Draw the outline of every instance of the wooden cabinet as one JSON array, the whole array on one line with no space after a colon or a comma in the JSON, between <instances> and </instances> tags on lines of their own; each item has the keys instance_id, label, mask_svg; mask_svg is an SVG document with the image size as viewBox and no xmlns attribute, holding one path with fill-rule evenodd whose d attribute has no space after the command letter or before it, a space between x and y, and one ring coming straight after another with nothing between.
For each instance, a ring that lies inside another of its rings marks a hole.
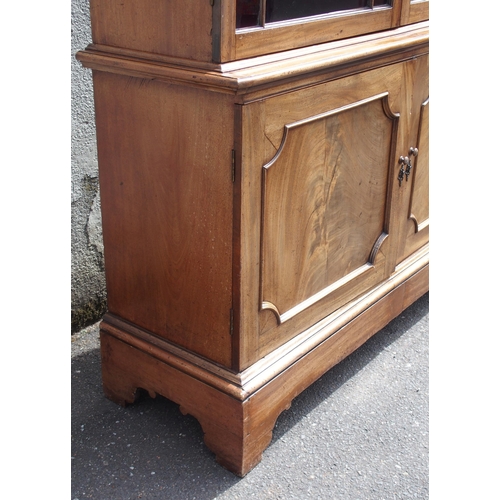
<instances>
[{"instance_id":1,"label":"wooden cabinet","mask_svg":"<svg viewBox=\"0 0 500 500\"><path fill-rule=\"evenodd\" d=\"M104 393L121 405L134 402L139 388L168 397L201 422L207 446L214 451L219 462L240 476L256 465L269 442L276 418L300 392L384 326L428 289L429 166L428 25L428 2L369 2L362 8L267 24L260 14L251 21L261 25L236 29L237 12L244 2L195 2L183 2L156 0L146 8L136 0L121 5L111 0L91 0L94 43L76 56L93 72L109 312L100 326ZM264 3L250 2L259 13Z\"/></svg>"}]
</instances>

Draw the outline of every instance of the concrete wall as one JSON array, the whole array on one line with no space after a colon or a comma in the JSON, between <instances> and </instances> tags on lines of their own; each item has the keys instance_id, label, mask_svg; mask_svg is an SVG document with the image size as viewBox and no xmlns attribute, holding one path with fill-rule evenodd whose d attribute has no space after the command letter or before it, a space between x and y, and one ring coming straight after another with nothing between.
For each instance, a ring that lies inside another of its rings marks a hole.
<instances>
[{"instance_id":1,"label":"concrete wall","mask_svg":"<svg viewBox=\"0 0 500 500\"><path fill-rule=\"evenodd\" d=\"M89 0L72 0L72 41L71 45L72 107L72 156L71 160L72 176L71 213L71 281L72 333L100 319L106 309L106 288L104 272L104 264L98 174L96 148L92 78L91 70L83 68L75 58L75 53L85 48L91 41Z\"/></svg>"}]
</instances>

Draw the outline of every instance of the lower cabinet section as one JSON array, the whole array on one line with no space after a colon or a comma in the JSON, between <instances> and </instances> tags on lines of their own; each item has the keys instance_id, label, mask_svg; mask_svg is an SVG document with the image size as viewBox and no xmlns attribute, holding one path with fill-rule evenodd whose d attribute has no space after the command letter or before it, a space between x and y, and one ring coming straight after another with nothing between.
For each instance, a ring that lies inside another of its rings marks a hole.
<instances>
[{"instance_id":1,"label":"lower cabinet section","mask_svg":"<svg viewBox=\"0 0 500 500\"><path fill-rule=\"evenodd\" d=\"M370 35L354 43L343 41L320 47L219 66L167 59L152 63L134 53L107 53L103 47L90 48L78 57L93 70L107 288L109 311L101 325L103 380L106 396L121 404L133 403L138 388L170 398L201 422L207 445L221 464L240 476L256 465L269 442L276 419L299 393L373 335L428 290L429 240L428 24L400 28L389 34Z\"/></svg>"},{"instance_id":2,"label":"lower cabinet section","mask_svg":"<svg viewBox=\"0 0 500 500\"><path fill-rule=\"evenodd\" d=\"M255 315L254 303L259 303L260 312L251 329L258 332L258 355L263 356L348 302L388 279L398 264L428 242L428 109L427 56L412 61L395 64L274 97L242 107L242 175L249 192L243 199L242 220L242 260L249 263L260 262L259 273L248 287L253 299L241 305ZM408 155L412 147L418 156ZM252 336L251 331L244 331L243 336Z\"/></svg>"}]
</instances>

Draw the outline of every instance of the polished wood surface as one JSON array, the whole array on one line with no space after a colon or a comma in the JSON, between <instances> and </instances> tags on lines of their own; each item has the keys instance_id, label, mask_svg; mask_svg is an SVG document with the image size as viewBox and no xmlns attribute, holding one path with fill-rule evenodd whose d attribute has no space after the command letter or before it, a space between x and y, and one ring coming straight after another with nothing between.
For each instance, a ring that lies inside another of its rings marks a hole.
<instances>
[{"instance_id":1,"label":"polished wood surface","mask_svg":"<svg viewBox=\"0 0 500 500\"><path fill-rule=\"evenodd\" d=\"M233 143L232 106L229 99L196 89L169 88L165 84L102 72L94 72L94 81L104 240L109 311L216 362L230 366L231 361L232 255L232 189L231 152Z\"/></svg>"},{"instance_id":2,"label":"polished wood surface","mask_svg":"<svg viewBox=\"0 0 500 500\"><path fill-rule=\"evenodd\" d=\"M418 130L418 120L406 98L415 86L424 91L426 81L421 85L412 68L425 68L427 59L423 56L411 62L391 65L271 98L243 107L242 173L249 192L242 195L242 240L241 249L242 269L250 275L257 273L254 263L259 262L260 286L251 281L240 309L243 318L252 317L254 300L260 302L260 317L240 324L247 349L242 349L240 369L245 368L322 317L357 295L387 278L407 255L401 253L399 233L403 230L410 192L409 183L399 187L397 179L399 155L410 147L410 134ZM412 250L426 243L425 237Z\"/></svg>"},{"instance_id":3,"label":"polished wood surface","mask_svg":"<svg viewBox=\"0 0 500 500\"><path fill-rule=\"evenodd\" d=\"M396 9L385 9L376 11L344 13L338 13L326 18L313 21L298 22L292 21L280 23L281 26L267 29L245 30L237 31L234 43L234 59L241 59L254 56L262 52L262 46L269 53L282 51L304 46L304 40L308 41L307 45L318 44L331 40L346 38L362 34L379 31L397 26L397 20L395 15Z\"/></svg>"},{"instance_id":4,"label":"polished wood surface","mask_svg":"<svg viewBox=\"0 0 500 500\"><path fill-rule=\"evenodd\" d=\"M105 46L136 50L146 54L205 62L225 62L250 58L264 53L269 54L325 43L334 40L339 40L390 29L423 21L429 18L428 0L392 0L392 6L388 6L331 13L313 17L268 24L264 27L236 30L236 3L232 0L151 0L146 3L136 0L117 2L113 0L90 0L93 42Z\"/></svg>"},{"instance_id":5,"label":"polished wood surface","mask_svg":"<svg viewBox=\"0 0 500 500\"><path fill-rule=\"evenodd\" d=\"M90 0L92 36L93 43L131 49L153 54L162 54L182 58L209 61L213 58L211 46L212 40L212 9L209 1L187 0L150 0L146 2L139 0L129 0L121 2L114 0Z\"/></svg>"},{"instance_id":6,"label":"polished wood surface","mask_svg":"<svg viewBox=\"0 0 500 500\"><path fill-rule=\"evenodd\" d=\"M214 63L203 63L116 47L96 44L92 44L84 51L77 52L76 56L85 66L92 69L144 79L205 89L219 93L226 92L235 95L236 102L243 104L266 98L353 74L423 55L428 53L429 33L429 22L425 22L415 25L402 27L390 31L357 37L355 45L347 39L304 48L237 61L220 64Z\"/></svg>"},{"instance_id":7,"label":"polished wood surface","mask_svg":"<svg viewBox=\"0 0 500 500\"><path fill-rule=\"evenodd\" d=\"M429 0L410 0L402 2L401 13L401 24L410 24L418 22L429 18Z\"/></svg>"},{"instance_id":8,"label":"polished wood surface","mask_svg":"<svg viewBox=\"0 0 500 500\"><path fill-rule=\"evenodd\" d=\"M101 325L103 385L106 396L123 405L134 401L140 388L167 397L200 421L209 447L223 466L242 476L259 462L278 416L300 392L379 330L428 290L429 241L428 62L428 1L395 0L392 7L279 24L258 30L235 30L234 2L223 0L205 3L155 0L146 4L133 0L122 5L108 0L92 0L93 43L76 57L93 70L105 261L109 310ZM403 157L409 174L400 175Z\"/></svg>"},{"instance_id":9,"label":"polished wood surface","mask_svg":"<svg viewBox=\"0 0 500 500\"><path fill-rule=\"evenodd\" d=\"M388 195L388 168L391 152L393 126L399 117L383 112L387 93L365 101L359 101L335 110L286 125L283 138L277 154L264 168L263 184L262 247L262 308L275 311L277 320L280 324L344 285L352 278L371 270L388 232L385 215Z\"/></svg>"},{"instance_id":10,"label":"polished wood surface","mask_svg":"<svg viewBox=\"0 0 500 500\"><path fill-rule=\"evenodd\" d=\"M428 56L407 64L407 79L413 82L412 98L410 103L413 119L409 128L410 139L407 144L418 149L418 155L412 158L413 167L407 181L405 180L404 198L403 202L406 212L406 218L403 224L401 243L405 246L400 248L399 257L400 261L409 256L429 240L430 217L429 208L429 99L429 77Z\"/></svg>"},{"instance_id":11,"label":"polished wood surface","mask_svg":"<svg viewBox=\"0 0 500 500\"><path fill-rule=\"evenodd\" d=\"M159 350L160 355L153 349L137 349L134 337L108 325L105 318L101 328L101 352L103 368L103 384L105 393L108 398L124 406L134 402L138 395L138 388L146 389L151 397L160 394L178 403L183 414L192 414L200 423L204 433L205 445L214 452L219 463L239 476L244 476L261 460L264 449L269 445L276 420L282 411L290 407L292 400L330 368L342 360L407 307L428 289L428 266L423 266L407 280L390 290L382 299L377 301L325 340L308 349L296 362L290 363L268 382L251 389L251 383L232 384L221 377L219 383L213 383L214 375L199 369L196 377L189 373L186 360L178 359L174 361L175 355L166 353L166 348ZM230 394L230 387L240 387L240 398Z\"/></svg>"}]
</instances>

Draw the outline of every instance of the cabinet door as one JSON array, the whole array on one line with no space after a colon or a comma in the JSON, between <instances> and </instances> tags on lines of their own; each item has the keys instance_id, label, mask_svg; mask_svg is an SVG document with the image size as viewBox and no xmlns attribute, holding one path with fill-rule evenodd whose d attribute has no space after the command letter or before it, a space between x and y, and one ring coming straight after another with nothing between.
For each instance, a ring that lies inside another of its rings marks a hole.
<instances>
[{"instance_id":1,"label":"cabinet door","mask_svg":"<svg viewBox=\"0 0 500 500\"><path fill-rule=\"evenodd\" d=\"M427 243L429 239L429 96L428 73L428 56L424 56L405 63L405 76L406 94L411 97L408 104L410 112L406 114L407 120L407 138L399 154L408 157L409 164L405 170L409 173L405 176L399 189L402 200L402 231L398 263L409 257ZM417 148L417 155L411 153Z\"/></svg>"},{"instance_id":2,"label":"cabinet door","mask_svg":"<svg viewBox=\"0 0 500 500\"><path fill-rule=\"evenodd\" d=\"M242 114L242 251L244 294L251 299L244 303L242 314L243 339L258 331L258 339L254 344L260 357L312 325L344 304L385 280L394 269L398 246L394 238L398 215L396 210L397 158L403 75L403 64L396 64L243 106Z\"/></svg>"}]
</instances>

